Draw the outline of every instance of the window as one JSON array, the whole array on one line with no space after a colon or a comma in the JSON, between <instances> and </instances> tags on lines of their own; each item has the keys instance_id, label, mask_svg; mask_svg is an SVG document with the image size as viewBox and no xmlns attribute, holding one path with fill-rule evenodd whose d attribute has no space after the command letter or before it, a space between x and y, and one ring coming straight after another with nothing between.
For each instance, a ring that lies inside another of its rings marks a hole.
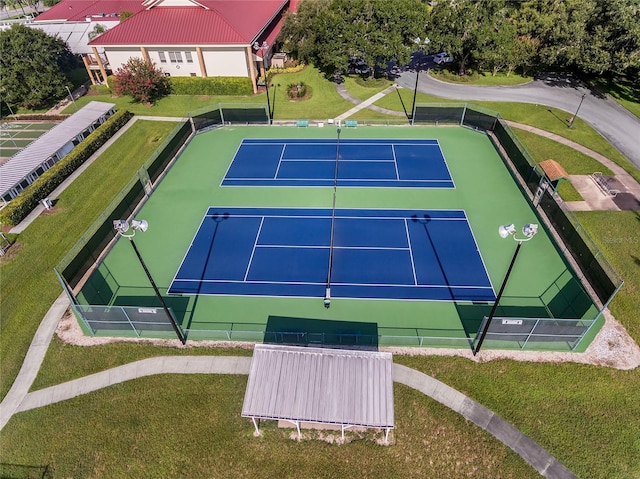
<instances>
[{"instance_id":1,"label":"window","mask_svg":"<svg viewBox=\"0 0 640 479\"><path fill-rule=\"evenodd\" d=\"M163 51L159 51L161 52L158 52L160 60L161 63L165 63L167 62L165 54Z\"/></svg>"},{"instance_id":2,"label":"window","mask_svg":"<svg viewBox=\"0 0 640 479\"><path fill-rule=\"evenodd\" d=\"M172 51L168 52L170 61L172 63L183 63L182 55L181 52L170 52Z\"/></svg>"},{"instance_id":3,"label":"window","mask_svg":"<svg viewBox=\"0 0 640 479\"><path fill-rule=\"evenodd\" d=\"M185 54L186 62L189 63L193 63L192 54L190 51L186 51Z\"/></svg>"},{"instance_id":4,"label":"window","mask_svg":"<svg viewBox=\"0 0 640 479\"><path fill-rule=\"evenodd\" d=\"M191 75L189 76L195 77L196 75L197 74L193 72L189 74Z\"/></svg>"}]
</instances>

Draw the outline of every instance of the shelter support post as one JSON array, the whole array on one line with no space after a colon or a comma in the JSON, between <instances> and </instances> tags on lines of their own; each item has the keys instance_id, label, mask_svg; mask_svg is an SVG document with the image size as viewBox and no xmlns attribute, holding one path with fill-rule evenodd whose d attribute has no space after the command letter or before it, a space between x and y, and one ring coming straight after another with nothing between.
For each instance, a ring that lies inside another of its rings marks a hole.
<instances>
[{"instance_id":1,"label":"shelter support post","mask_svg":"<svg viewBox=\"0 0 640 479\"><path fill-rule=\"evenodd\" d=\"M252 417L252 421L256 432L256 435L259 435L260 433L257 422L255 417Z\"/></svg>"}]
</instances>

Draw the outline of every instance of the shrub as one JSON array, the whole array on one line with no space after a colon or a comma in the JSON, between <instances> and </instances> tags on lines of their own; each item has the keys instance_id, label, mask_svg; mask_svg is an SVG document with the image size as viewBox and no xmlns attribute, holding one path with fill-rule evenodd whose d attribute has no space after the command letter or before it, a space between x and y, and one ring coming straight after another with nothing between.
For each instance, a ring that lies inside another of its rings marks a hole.
<instances>
[{"instance_id":1,"label":"shrub","mask_svg":"<svg viewBox=\"0 0 640 479\"><path fill-rule=\"evenodd\" d=\"M183 95L251 95L253 91L251 80L247 77L169 77L172 94Z\"/></svg>"},{"instance_id":2,"label":"shrub","mask_svg":"<svg viewBox=\"0 0 640 479\"><path fill-rule=\"evenodd\" d=\"M140 58L132 57L124 65L115 72L115 77L113 87L116 95L130 95L135 101L143 103L151 103L170 92L170 86L169 79L165 76L163 71L152 62L146 61Z\"/></svg>"},{"instance_id":3,"label":"shrub","mask_svg":"<svg viewBox=\"0 0 640 479\"><path fill-rule=\"evenodd\" d=\"M307 96L309 88L303 81L298 83L292 83L287 86L287 96L291 99L301 99Z\"/></svg>"},{"instance_id":4,"label":"shrub","mask_svg":"<svg viewBox=\"0 0 640 479\"><path fill-rule=\"evenodd\" d=\"M22 221L38 204L41 200L45 198L56 188L72 173L80 166L123 126L129 121L133 114L126 110L121 110L116 113L78 145L67 155L45 172L7 205L0 213L0 224L15 225Z\"/></svg>"}]
</instances>

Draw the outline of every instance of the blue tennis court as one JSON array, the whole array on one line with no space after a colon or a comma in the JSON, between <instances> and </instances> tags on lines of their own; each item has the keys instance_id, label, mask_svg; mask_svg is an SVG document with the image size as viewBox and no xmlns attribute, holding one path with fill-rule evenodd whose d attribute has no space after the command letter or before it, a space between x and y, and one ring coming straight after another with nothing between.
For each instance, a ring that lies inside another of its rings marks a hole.
<instances>
[{"instance_id":1,"label":"blue tennis court","mask_svg":"<svg viewBox=\"0 0 640 479\"><path fill-rule=\"evenodd\" d=\"M454 184L444 157L437 140L429 139L394 140L376 139L341 139L338 146L337 139L244 139L238 149L222 182L222 186L333 186L337 157L338 161L338 186L357 187L408 187L431 188L453 188Z\"/></svg>"},{"instance_id":2,"label":"blue tennis court","mask_svg":"<svg viewBox=\"0 0 640 479\"><path fill-rule=\"evenodd\" d=\"M464 211L456 210L399 210L337 209L335 215L333 260L331 291L333 298L401 299L424 300L493 301L495 295ZM169 288L169 294L240 295L323 298L328 274L332 213L332 209L268 208L211 208L207 212Z\"/></svg>"}]
</instances>

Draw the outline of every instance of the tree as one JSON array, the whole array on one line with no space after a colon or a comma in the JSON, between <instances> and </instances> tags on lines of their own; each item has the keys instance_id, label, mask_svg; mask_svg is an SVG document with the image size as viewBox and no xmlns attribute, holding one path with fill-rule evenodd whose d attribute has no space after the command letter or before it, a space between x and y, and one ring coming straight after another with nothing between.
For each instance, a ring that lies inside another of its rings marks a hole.
<instances>
[{"instance_id":1,"label":"tree","mask_svg":"<svg viewBox=\"0 0 640 479\"><path fill-rule=\"evenodd\" d=\"M114 90L117 95L129 95L133 97L134 101L145 103L152 103L170 92L170 85L169 80L161 69L157 68L153 62L148 62L140 58L133 57L128 60L126 64L115 72L115 79Z\"/></svg>"},{"instance_id":2,"label":"tree","mask_svg":"<svg viewBox=\"0 0 640 479\"><path fill-rule=\"evenodd\" d=\"M300 61L306 62L310 62L313 58L317 43L315 32L315 27L316 19L326 14L330 0L305 0L299 4L298 8L296 13L289 13L284 20L282 29L278 37L278 41L282 44L282 50L289 53Z\"/></svg>"},{"instance_id":3,"label":"tree","mask_svg":"<svg viewBox=\"0 0 640 479\"><path fill-rule=\"evenodd\" d=\"M439 2L434 6L431 17L432 35L432 44L439 46L440 50L447 51L457 62L460 75L464 75L468 66L472 61L474 53L478 52L479 39L484 12L485 3L490 4L492 0L477 1L471 0L450 0Z\"/></svg>"},{"instance_id":4,"label":"tree","mask_svg":"<svg viewBox=\"0 0 640 479\"><path fill-rule=\"evenodd\" d=\"M54 99L66 96L66 87L72 85L66 80L65 73L76 67L77 61L64 41L50 36L38 29L33 29L17 24L7 30L0 32L0 49L3 53L0 57L0 69L3 73L0 77L0 96L9 104L22 106L26 108L33 108L42 106Z\"/></svg>"},{"instance_id":5,"label":"tree","mask_svg":"<svg viewBox=\"0 0 640 479\"><path fill-rule=\"evenodd\" d=\"M298 53L303 60L311 60L326 73L331 73L335 70L346 71L349 65L350 60L356 58L371 67L384 66L391 61L402 63L408 62L412 50L415 46L412 41L417 37L424 37L428 20L428 7L420 0L306 0L301 2L298 14L287 16L280 39ZM370 68L370 75L374 74L374 68Z\"/></svg>"},{"instance_id":6,"label":"tree","mask_svg":"<svg viewBox=\"0 0 640 479\"><path fill-rule=\"evenodd\" d=\"M107 29L105 25L97 23L94 27L88 34L89 41L90 40L92 40L98 36L106 31Z\"/></svg>"}]
</instances>

